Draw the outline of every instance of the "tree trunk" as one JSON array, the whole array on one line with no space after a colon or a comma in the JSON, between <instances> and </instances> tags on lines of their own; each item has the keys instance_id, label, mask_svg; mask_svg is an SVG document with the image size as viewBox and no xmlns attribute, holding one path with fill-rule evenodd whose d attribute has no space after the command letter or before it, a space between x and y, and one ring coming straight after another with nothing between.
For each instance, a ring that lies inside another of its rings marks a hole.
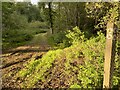
<instances>
[{"instance_id":1,"label":"tree trunk","mask_svg":"<svg viewBox=\"0 0 120 90\"><path fill-rule=\"evenodd\" d=\"M49 9L49 13L50 21L49 19L50 23L51 33L53 34L54 33L53 30L53 19L52 12L51 3L50 1L48 5Z\"/></svg>"},{"instance_id":2,"label":"tree trunk","mask_svg":"<svg viewBox=\"0 0 120 90\"><path fill-rule=\"evenodd\" d=\"M76 26L79 26L79 9L78 4L77 2L76 9Z\"/></svg>"}]
</instances>

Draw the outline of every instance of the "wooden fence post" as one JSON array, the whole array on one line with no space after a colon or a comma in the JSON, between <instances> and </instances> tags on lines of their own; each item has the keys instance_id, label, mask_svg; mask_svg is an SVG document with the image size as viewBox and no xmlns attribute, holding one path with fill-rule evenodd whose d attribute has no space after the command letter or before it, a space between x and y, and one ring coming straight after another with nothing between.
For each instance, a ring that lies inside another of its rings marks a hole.
<instances>
[{"instance_id":1,"label":"wooden fence post","mask_svg":"<svg viewBox=\"0 0 120 90\"><path fill-rule=\"evenodd\" d=\"M114 67L115 52L116 44L116 29L114 27L114 23L112 22L108 22L107 24L107 28L106 43L105 54L104 69L104 77L103 84L103 88L111 88L112 84L112 78Z\"/></svg>"}]
</instances>

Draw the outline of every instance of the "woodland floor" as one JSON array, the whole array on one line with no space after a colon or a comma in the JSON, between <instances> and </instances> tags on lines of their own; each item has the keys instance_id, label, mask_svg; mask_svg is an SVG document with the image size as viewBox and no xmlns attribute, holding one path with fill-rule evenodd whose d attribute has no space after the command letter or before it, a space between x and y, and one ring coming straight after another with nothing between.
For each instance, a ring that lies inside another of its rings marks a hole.
<instances>
[{"instance_id":1,"label":"woodland floor","mask_svg":"<svg viewBox=\"0 0 120 90\"><path fill-rule=\"evenodd\" d=\"M46 41L48 41L44 39L48 39L46 37L46 33L44 33L40 34L35 35L35 36L27 45L16 47L18 48L14 48L10 50L7 50L5 53L4 50L2 55L1 54L0 56L2 56L2 60L1 58L2 62L2 65L0 67L2 68L0 69L2 72L2 87L8 87L6 88L10 87L14 88L15 87L19 87L19 83L22 81L17 81L17 80L16 76L15 76L17 72L21 70L23 67L24 69L24 65L28 63L31 59L36 59L41 58L43 54L44 54L49 50L49 46Z\"/></svg>"}]
</instances>

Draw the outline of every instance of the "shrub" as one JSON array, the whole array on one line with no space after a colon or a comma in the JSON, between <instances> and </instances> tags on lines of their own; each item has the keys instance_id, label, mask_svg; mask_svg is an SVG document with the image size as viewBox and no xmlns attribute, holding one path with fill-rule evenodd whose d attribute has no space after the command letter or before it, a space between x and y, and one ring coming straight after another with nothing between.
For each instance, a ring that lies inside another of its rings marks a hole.
<instances>
[{"instance_id":1,"label":"shrub","mask_svg":"<svg viewBox=\"0 0 120 90\"><path fill-rule=\"evenodd\" d=\"M19 72L19 77L26 78L26 80L23 84L23 87L29 87L27 88L32 87L40 80L43 81L41 82L45 81L45 77L44 77L47 70L49 70L54 62L55 59L59 57L57 56L61 56L60 55L62 51L63 50L58 49L60 50L50 51L42 57L43 58L37 61L33 61L35 60L31 61L28 65L25 66L28 67L24 69Z\"/></svg>"},{"instance_id":2,"label":"shrub","mask_svg":"<svg viewBox=\"0 0 120 90\"><path fill-rule=\"evenodd\" d=\"M16 12L12 13L14 14L10 14L9 18L10 16L10 20L8 22L9 27L6 29L17 29L26 28L28 24L27 19L26 17L21 15Z\"/></svg>"},{"instance_id":3,"label":"shrub","mask_svg":"<svg viewBox=\"0 0 120 90\"><path fill-rule=\"evenodd\" d=\"M51 80L51 76L57 77L61 78L63 74L58 75L55 73L53 73L57 70L61 72L64 72L64 77L67 76L68 76L69 84L66 84L71 88L102 88L103 76L104 57L105 41L105 35L100 32L98 32L98 36L90 38L91 39L81 42L77 43L77 44L75 43L71 46L63 49L63 50L60 49L47 52L39 61L37 65L35 67L34 65L35 61L28 65L27 69L26 69L20 72L24 72L21 77L22 77L26 76L25 79L24 86L26 83L26 87L31 87L33 86L40 80L41 83L48 83L47 81L47 80ZM114 77L114 86L119 86L119 64L117 61L116 65L116 69ZM50 74L48 73L49 69L51 73ZM64 70L60 67L61 65ZM46 78L46 74L47 76L49 78ZM64 61L64 62L62 61L63 59ZM54 68L58 67L57 68L57 69ZM54 74L56 75L51 75ZM58 65L59 63L60 65ZM26 75L27 72L27 76ZM66 82L65 80L64 82ZM46 84L48 85L50 84Z\"/></svg>"},{"instance_id":4,"label":"shrub","mask_svg":"<svg viewBox=\"0 0 120 90\"><path fill-rule=\"evenodd\" d=\"M74 83L74 82L78 84L82 88L90 88L94 87L94 88L98 87L98 88L102 87L103 71L103 70L104 52L103 54L104 50L105 42L105 36L103 34L99 33L97 34L100 36L95 37L78 44L75 44L68 48L65 48L65 53L66 61L65 66L68 73L69 71L69 74L75 75L74 78L72 86ZM77 81L76 79L77 77Z\"/></svg>"},{"instance_id":5,"label":"shrub","mask_svg":"<svg viewBox=\"0 0 120 90\"><path fill-rule=\"evenodd\" d=\"M48 42L51 46L59 48L64 48L70 46L69 42L67 41L69 41L67 37L65 35L67 34L64 32L60 32L58 33L51 35L53 36L48 37Z\"/></svg>"},{"instance_id":6,"label":"shrub","mask_svg":"<svg viewBox=\"0 0 120 90\"><path fill-rule=\"evenodd\" d=\"M25 42L26 42L32 39L34 37L32 35L25 33L21 30L4 30L3 33L2 37L3 45L2 43L3 49L6 49L10 47L14 47L25 44Z\"/></svg>"},{"instance_id":7,"label":"shrub","mask_svg":"<svg viewBox=\"0 0 120 90\"><path fill-rule=\"evenodd\" d=\"M49 28L49 27L46 22L34 21L30 23L29 22L29 26L32 28L40 28L45 29Z\"/></svg>"},{"instance_id":8,"label":"shrub","mask_svg":"<svg viewBox=\"0 0 120 90\"><path fill-rule=\"evenodd\" d=\"M74 89L75 88L81 88L81 86L77 84L74 84L69 87Z\"/></svg>"},{"instance_id":9,"label":"shrub","mask_svg":"<svg viewBox=\"0 0 120 90\"><path fill-rule=\"evenodd\" d=\"M83 42L85 40L84 33L80 31L80 29L76 26L76 27L72 29L74 30L68 30L66 36L68 39L69 37L69 43L75 44L76 43Z\"/></svg>"},{"instance_id":10,"label":"shrub","mask_svg":"<svg viewBox=\"0 0 120 90\"><path fill-rule=\"evenodd\" d=\"M114 67L113 78L113 86L114 88L119 87L120 87L120 41L119 38L116 44L116 54Z\"/></svg>"},{"instance_id":11,"label":"shrub","mask_svg":"<svg viewBox=\"0 0 120 90\"><path fill-rule=\"evenodd\" d=\"M69 46L73 44L78 44L76 43L83 42L85 40L86 40L84 36L84 33L80 31L80 29L76 26L76 27L72 29L74 30L67 30L67 32L59 32L55 34L54 34L48 38L48 41L51 46L59 48L64 48Z\"/></svg>"},{"instance_id":12,"label":"shrub","mask_svg":"<svg viewBox=\"0 0 120 90\"><path fill-rule=\"evenodd\" d=\"M19 72L19 76L21 77L25 77L30 74L34 71L36 67L40 62L39 60L33 61L35 60L31 60L27 66L26 64L26 68Z\"/></svg>"}]
</instances>

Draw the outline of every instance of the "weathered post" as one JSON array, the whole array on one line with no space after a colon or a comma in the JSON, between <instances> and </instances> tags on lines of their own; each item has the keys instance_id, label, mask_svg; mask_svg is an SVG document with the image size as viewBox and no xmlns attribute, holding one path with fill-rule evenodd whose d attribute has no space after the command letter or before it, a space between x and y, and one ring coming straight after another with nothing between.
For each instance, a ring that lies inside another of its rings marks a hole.
<instances>
[{"instance_id":1,"label":"weathered post","mask_svg":"<svg viewBox=\"0 0 120 90\"><path fill-rule=\"evenodd\" d=\"M112 22L108 22L107 24L107 28L106 43L105 54L104 69L104 77L103 84L103 88L111 88L112 84L112 78L114 67L115 52L116 40L116 29L114 27L114 23Z\"/></svg>"}]
</instances>

